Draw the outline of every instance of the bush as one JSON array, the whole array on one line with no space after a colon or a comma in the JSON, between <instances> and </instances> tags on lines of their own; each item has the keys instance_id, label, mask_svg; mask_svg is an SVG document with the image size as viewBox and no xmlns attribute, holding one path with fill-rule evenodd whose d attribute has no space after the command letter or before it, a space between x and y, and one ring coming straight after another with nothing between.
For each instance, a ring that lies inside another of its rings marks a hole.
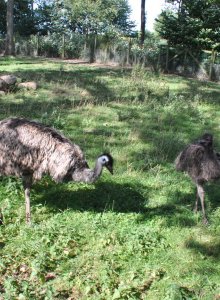
<instances>
[{"instance_id":1,"label":"bush","mask_svg":"<svg viewBox=\"0 0 220 300\"><path fill-rule=\"evenodd\" d=\"M84 44L85 40L84 36L77 34L65 35L65 40L63 35L55 33L46 36L32 35L30 37L26 37L16 36L15 49L16 55L31 56L59 57L63 55L67 58L79 58L83 49ZM0 43L0 50L1 48L1 41Z\"/></svg>"}]
</instances>

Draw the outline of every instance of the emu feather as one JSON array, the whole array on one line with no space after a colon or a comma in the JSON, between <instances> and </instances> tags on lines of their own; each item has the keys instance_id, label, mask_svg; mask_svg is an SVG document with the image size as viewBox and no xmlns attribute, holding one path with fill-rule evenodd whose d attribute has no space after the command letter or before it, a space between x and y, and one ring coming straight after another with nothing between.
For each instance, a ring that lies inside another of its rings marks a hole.
<instances>
[{"instance_id":1,"label":"emu feather","mask_svg":"<svg viewBox=\"0 0 220 300\"><path fill-rule=\"evenodd\" d=\"M40 123L20 118L10 118L0 122L0 175L13 176L22 177L25 192L26 210L26 221L30 224L30 191L33 181L40 180L44 174L49 174L55 182L71 181L77 181L91 183L97 180L101 174L104 165L112 174L113 170L113 160L110 154L104 154L98 157L96 164L94 169L90 169L79 146L73 143L68 139L53 129Z\"/></svg>"},{"instance_id":2,"label":"emu feather","mask_svg":"<svg viewBox=\"0 0 220 300\"><path fill-rule=\"evenodd\" d=\"M213 135L206 133L200 139L195 142L190 144L181 152L180 152L175 161L175 165L177 170L186 172L190 176L192 180L196 185L197 189L196 201L194 210L197 211L198 205L198 198L200 198L202 208L203 216L203 222L206 223L208 222L206 217L204 203L204 186L206 182L216 180L220 178L220 165L219 154L214 151L213 146Z\"/></svg>"}]
</instances>

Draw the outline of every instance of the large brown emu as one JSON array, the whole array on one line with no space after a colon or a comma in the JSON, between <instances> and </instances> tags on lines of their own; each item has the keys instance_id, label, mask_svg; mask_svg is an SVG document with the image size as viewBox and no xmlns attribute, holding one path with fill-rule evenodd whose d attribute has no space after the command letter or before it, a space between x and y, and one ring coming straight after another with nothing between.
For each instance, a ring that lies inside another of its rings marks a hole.
<instances>
[{"instance_id":1,"label":"large brown emu","mask_svg":"<svg viewBox=\"0 0 220 300\"><path fill-rule=\"evenodd\" d=\"M185 171L191 177L192 181L196 184L197 190L195 205L194 211L196 212L198 207L198 198L200 198L203 216L203 223L206 224L208 223L205 211L204 202L204 184L209 181L215 180L220 178L220 165L219 154L214 151L213 146L213 137L210 133L206 133L200 139L195 142L188 145L177 157L175 161L175 166L178 171Z\"/></svg>"},{"instance_id":2,"label":"large brown emu","mask_svg":"<svg viewBox=\"0 0 220 300\"><path fill-rule=\"evenodd\" d=\"M113 174L113 160L111 154L102 154L97 159L94 169L90 169L79 146L73 143L68 139L53 129L40 123L20 118L9 118L0 122L0 176L4 175L9 176L16 176L22 178L25 196L26 214L26 222L30 223L31 219L30 212L30 191L33 181L40 180L44 174L49 174L55 182L71 181L93 183L101 175L103 166L105 166Z\"/></svg>"}]
</instances>

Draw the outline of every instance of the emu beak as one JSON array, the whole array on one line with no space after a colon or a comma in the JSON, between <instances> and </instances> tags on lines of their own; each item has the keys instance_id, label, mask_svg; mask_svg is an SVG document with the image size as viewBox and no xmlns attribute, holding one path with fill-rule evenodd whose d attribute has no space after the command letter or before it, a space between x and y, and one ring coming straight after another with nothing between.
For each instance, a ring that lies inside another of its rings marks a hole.
<instances>
[{"instance_id":1,"label":"emu beak","mask_svg":"<svg viewBox=\"0 0 220 300\"><path fill-rule=\"evenodd\" d=\"M113 167L109 165L106 165L106 167L113 176Z\"/></svg>"}]
</instances>

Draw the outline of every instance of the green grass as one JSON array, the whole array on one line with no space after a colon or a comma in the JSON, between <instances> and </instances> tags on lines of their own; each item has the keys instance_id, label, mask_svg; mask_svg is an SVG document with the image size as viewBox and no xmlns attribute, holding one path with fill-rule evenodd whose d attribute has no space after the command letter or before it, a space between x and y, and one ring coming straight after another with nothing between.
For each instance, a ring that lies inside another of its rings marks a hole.
<instances>
[{"instance_id":1,"label":"green grass","mask_svg":"<svg viewBox=\"0 0 220 300\"><path fill-rule=\"evenodd\" d=\"M99 181L93 185L71 183L65 184L55 184L48 176L34 185L31 194L31 204L33 224L30 228L25 223L24 199L21 181L13 178L0 178L0 205L4 218L4 224L0 228L0 299L60 299L106 300L115 299L164 299L168 300L189 299L220 299L220 237L220 211L219 204L220 190L217 183L207 185L206 204L210 225L206 227L202 225L200 213L194 214L192 210L195 198L195 188L187 176L174 170L173 161L180 150L188 143L208 131L214 134L216 147L220 149L220 95L219 84L206 82L168 75L156 75L140 68L126 69L61 63L44 59L8 59L0 58L0 74L13 73L22 81L36 80L40 87L35 91L19 90L0 97L0 118L19 116L35 119L58 129L83 149L89 164L93 167L96 157L104 151L109 151L115 159L114 177L105 170Z\"/></svg>"}]
</instances>

